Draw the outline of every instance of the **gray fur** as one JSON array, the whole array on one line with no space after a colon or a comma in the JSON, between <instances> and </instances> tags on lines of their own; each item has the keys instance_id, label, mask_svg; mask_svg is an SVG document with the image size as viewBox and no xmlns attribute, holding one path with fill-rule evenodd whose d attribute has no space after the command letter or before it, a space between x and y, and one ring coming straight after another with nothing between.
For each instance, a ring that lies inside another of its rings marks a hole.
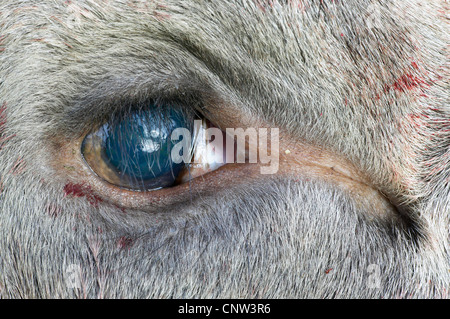
<instances>
[{"instance_id":1,"label":"gray fur","mask_svg":"<svg viewBox=\"0 0 450 319\"><path fill-rule=\"evenodd\" d=\"M447 298L450 285L449 235L450 231L450 127L448 51L448 2L427 0L269 1L126 1L98 0L72 1L70 6L63 1L0 1L0 105L5 102L6 123L1 129L0 171L2 190L0 201L0 298L186 297L313 298L407 298L427 297ZM185 102L203 107L213 117L220 118L221 108L236 108L243 116L262 118L298 141L319 145L346 158L368 175L375 186L395 202L407 223L368 218L369 212L357 207L350 195L320 179L268 177L266 181L235 186L212 196L196 197L169 212L128 210L126 215L106 200L92 206L87 199L65 196L63 189L68 180L64 173L56 171L52 163L58 155L56 141L65 143L79 137L131 100L164 97L185 97ZM81 288L70 288L66 281L71 264L81 271ZM378 8L380 25L369 27L367 7Z\"/></svg>"}]
</instances>

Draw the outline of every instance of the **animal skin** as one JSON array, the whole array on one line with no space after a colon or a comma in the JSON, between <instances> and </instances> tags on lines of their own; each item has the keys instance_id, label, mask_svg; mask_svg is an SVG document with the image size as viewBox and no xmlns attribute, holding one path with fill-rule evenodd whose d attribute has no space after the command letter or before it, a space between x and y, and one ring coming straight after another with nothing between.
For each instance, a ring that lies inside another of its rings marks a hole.
<instances>
[{"instance_id":1,"label":"animal skin","mask_svg":"<svg viewBox=\"0 0 450 319\"><path fill-rule=\"evenodd\" d=\"M169 0L86 0L74 1L0 0L0 298L447 298L450 285L450 205L449 2L441 0L290 0L205 1ZM124 114L147 101L174 102L196 110L220 128L278 128L280 133L279 168L277 174L260 174L260 164L231 164L172 188L147 192L133 192L108 185L90 171L79 152L82 138L117 114Z\"/></svg>"}]
</instances>

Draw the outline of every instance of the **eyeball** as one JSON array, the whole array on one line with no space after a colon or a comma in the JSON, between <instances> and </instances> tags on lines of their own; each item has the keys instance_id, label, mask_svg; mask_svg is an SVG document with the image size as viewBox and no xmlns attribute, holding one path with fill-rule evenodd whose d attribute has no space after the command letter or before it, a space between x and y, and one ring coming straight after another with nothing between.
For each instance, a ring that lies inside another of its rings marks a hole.
<instances>
[{"instance_id":1,"label":"eyeball","mask_svg":"<svg viewBox=\"0 0 450 319\"><path fill-rule=\"evenodd\" d=\"M140 110L124 116L120 116L102 126L97 130L87 135L82 144L81 152L86 162L97 175L106 181L117 186L137 191L153 190L172 186L186 163L174 163L171 157L172 149L176 143L171 138L171 134L174 129L182 127L191 131L192 123L191 119L180 109L172 106L165 106L151 105Z\"/></svg>"},{"instance_id":2,"label":"eyeball","mask_svg":"<svg viewBox=\"0 0 450 319\"><path fill-rule=\"evenodd\" d=\"M221 154L217 159L218 151L212 151L210 147L206 147L208 137L205 132L210 124L207 120L196 119L192 112L188 112L177 106L151 104L136 111L115 117L85 137L81 146L81 154L90 169L101 179L113 185L126 189L136 191L150 191L173 186L185 182L219 168L224 165ZM184 136L177 133L181 127ZM183 157L183 161L178 160Z\"/></svg>"}]
</instances>

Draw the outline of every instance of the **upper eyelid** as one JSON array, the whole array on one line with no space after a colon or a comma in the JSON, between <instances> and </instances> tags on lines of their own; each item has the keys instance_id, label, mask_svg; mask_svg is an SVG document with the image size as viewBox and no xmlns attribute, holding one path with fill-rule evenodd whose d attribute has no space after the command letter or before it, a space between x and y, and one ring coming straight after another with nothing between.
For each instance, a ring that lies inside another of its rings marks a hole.
<instances>
[{"instance_id":1,"label":"upper eyelid","mask_svg":"<svg viewBox=\"0 0 450 319\"><path fill-rule=\"evenodd\" d=\"M152 90L150 95L148 89L144 86L140 85L142 89L133 89L129 90L115 89L112 84L109 95L101 94L100 98L97 90L95 89L85 95L74 104L66 108L63 115L64 119L57 130L71 138L75 137L80 137L108 122L116 116L124 116L137 109L143 108L150 103L169 104L175 104L183 108L188 112L198 114L207 118L207 106L202 97L205 93L204 88L202 92L198 92L197 88L189 87L184 87L176 94L172 92L168 93L163 91ZM182 85L178 85L179 90ZM153 86L158 86L153 83Z\"/></svg>"},{"instance_id":2,"label":"upper eyelid","mask_svg":"<svg viewBox=\"0 0 450 319\"><path fill-rule=\"evenodd\" d=\"M148 60L132 57L121 62L119 58L103 77L95 76L88 78L79 90L75 87L67 105L63 105L62 120L56 123L57 127L53 129L71 140L74 136L81 137L94 127L99 126L108 121L112 114L124 113L127 109L149 101L174 101L194 109L213 122L219 122L221 116L214 102L235 99L232 88L228 87L214 70L210 69L201 59L185 48L182 43L173 46L172 56L168 56L168 52L162 52L155 57L150 54ZM95 72L96 68L90 61L80 64ZM126 72L126 64L133 64L133 68ZM231 103L220 103L220 109L222 109ZM170 63L163 63L165 58L170 59ZM93 55L98 58L102 59L101 55ZM142 69L137 73L138 65Z\"/></svg>"}]
</instances>

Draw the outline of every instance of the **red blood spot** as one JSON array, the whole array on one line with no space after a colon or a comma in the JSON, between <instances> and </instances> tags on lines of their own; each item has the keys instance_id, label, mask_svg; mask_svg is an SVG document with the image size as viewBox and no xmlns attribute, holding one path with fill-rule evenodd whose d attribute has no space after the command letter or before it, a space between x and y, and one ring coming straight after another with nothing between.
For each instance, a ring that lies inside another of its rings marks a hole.
<instances>
[{"instance_id":1,"label":"red blood spot","mask_svg":"<svg viewBox=\"0 0 450 319\"><path fill-rule=\"evenodd\" d=\"M389 92L392 89L401 92L406 92L407 90L411 90L416 88L420 88L424 86L428 86L426 82L422 79L417 77L410 74L405 74L394 82L392 85L388 86L385 87L385 93Z\"/></svg>"},{"instance_id":2,"label":"red blood spot","mask_svg":"<svg viewBox=\"0 0 450 319\"><path fill-rule=\"evenodd\" d=\"M333 269L334 268L330 268L326 270L325 269L325 274L329 274Z\"/></svg>"},{"instance_id":3,"label":"red blood spot","mask_svg":"<svg viewBox=\"0 0 450 319\"><path fill-rule=\"evenodd\" d=\"M97 207L99 203L104 201L100 198L100 197L94 194L93 193L90 187L91 186L85 186L81 184L77 184L69 183L64 186L64 191L66 196L70 195L74 197L85 197L92 206Z\"/></svg>"},{"instance_id":4,"label":"red blood spot","mask_svg":"<svg viewBox=\"0 0 450 319\"><path fill-rule=\"evenodd\" d=\"M71 195L75 197L81 197L85 196L84 189L83 191L83 186L79 184L75 184L69 183L64 186L64 191L66 195Z\"/></svg>"},{"instance_id":5,"label":"red blood spot","mask_svg":"<svg viewBox=\"0 0 450 319\"><path fill-rule=\"evenodd\" d=\"M129 249L133 244L134 243L132 238L125 236L121 236L123 237L120 237L117 243L117 248L121 249L121 250L125 249Z\"/></svg>"},{"instance_id":6,"label":"red blood spot","mask_svg":"<svg viewBox=\"0 0 450 319\"><path fill-rule=\"evenodd\" d=\"M386 94L392 91L396 91L402 93L406 93L407 91L411 91L415 89L418 90L417 95L421 97L429 97L425 93L420 91L421 90L427 88L431 85L436 82L435 80L427 79L420 77L414 75L410 73L406 73L399 78L394 80L392 84L386 84L384 87L383 92L375 92L375 100L380 100L380 94L382 93ZM412 67L415 69L419 69L419 65L415 62L411 62Z\"/></svg>"}]
</instances>

